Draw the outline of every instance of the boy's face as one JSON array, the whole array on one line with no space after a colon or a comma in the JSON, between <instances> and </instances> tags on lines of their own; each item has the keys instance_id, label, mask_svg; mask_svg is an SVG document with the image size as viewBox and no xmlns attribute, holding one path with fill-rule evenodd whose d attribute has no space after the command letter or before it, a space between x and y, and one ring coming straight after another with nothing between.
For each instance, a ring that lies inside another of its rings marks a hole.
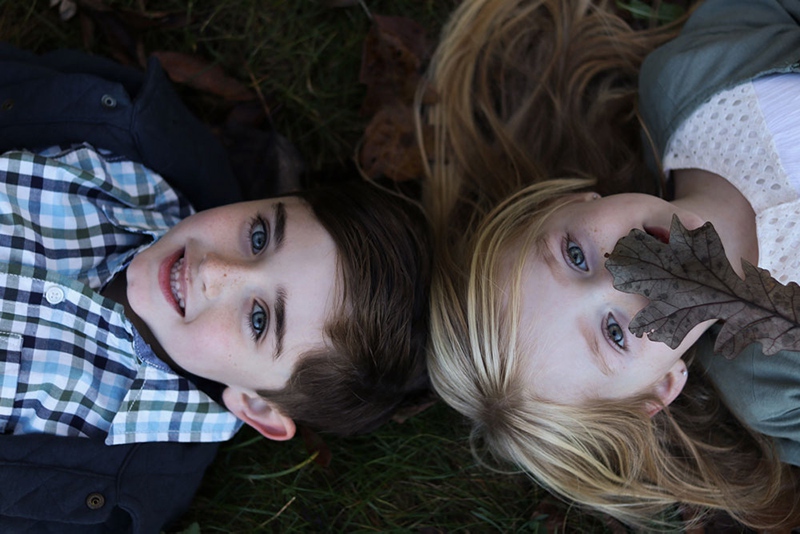
<instances>
[{"instance_id":1,"label":"boy's face","mask_svg":"<svg viewBox=\"0 0 800 534\"><path fill-rule=\"evenodd\" d=\"M524 367L531 390L544 399L567 404L582 404L593 399L624 399L640 393L655 393L668 405L685 383L685 366L680 357L711 323L696 327L675 351L665 344L634 336L627 327L635 314L648 303L645 297L615 290L611 275L605 267L605 254L611 252L617 241L633 228L642 229L662 239L668 235L672 216L675 212L687 228L697 228L704 222L698 216L654 196L634 194L615 195L592 200L592 194L578 194L573 202L561 206L544 222L541 245L531 247L522 276L522 298L518 342L526 357Z\"/></svg>"},{"instance_id":2,"label":"boy's face","mask_svg":"<svg viewBox=\"0 0 800 534\"><path fill-rule=\"evenodd\" d=\"M191 373L254 394L258 389L279 390L285 386L300 356L307 351L324 345L323 327L336 308L338 283L337 252L334 242L304 202L296 196L235 204L201 212L181 222L150 247L136 256L127 269L127 296L130 307L146 325L157 342L154 347L166 361Z\"/></svg>"}]
</instances>

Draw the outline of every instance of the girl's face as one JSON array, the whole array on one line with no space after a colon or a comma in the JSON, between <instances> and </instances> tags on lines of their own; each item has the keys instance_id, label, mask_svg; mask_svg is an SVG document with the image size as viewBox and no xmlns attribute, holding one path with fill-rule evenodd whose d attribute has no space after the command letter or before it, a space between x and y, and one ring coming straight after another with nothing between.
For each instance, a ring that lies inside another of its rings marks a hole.
<instances>
[{"instance_id":1,"label":"girl's face","mask_svg":"<svg viewBox=\"0 0 800 534\"><path fill-rule=\"evenodd\" d=\"M621 292L613 288L611 275L604 266L606 253L610 253L618 240L635 227L666 239L673 214L677 214L688 229L698 228L703 222L699 217L654 196L638 194L622 194L601 198L589 192L571 196L572 202L562 205L545 221L541 243L530 248L521 281L521 311L518 335L519 351L525 355L523 370L533 392L544 399L572 405L584 404L594 399L624 399L640 393L655 393L665 405L672 401L686 382L686 367L681 357L711 323L702 324L690 332L678 349L672 350L665 344L636 337L628 331L629 321L649 302L643 296Z\"/></svg>"}]
</instances>

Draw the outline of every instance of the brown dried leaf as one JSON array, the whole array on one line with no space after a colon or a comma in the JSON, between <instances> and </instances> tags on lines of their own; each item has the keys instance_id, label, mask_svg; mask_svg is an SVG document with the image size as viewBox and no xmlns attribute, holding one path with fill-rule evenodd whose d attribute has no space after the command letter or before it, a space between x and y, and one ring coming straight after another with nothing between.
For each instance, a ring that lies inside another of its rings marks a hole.
<instances>
[{"instance_id":1,"label":"brown dried leaf","mask_svg":"<svg viewBox=\"0 0 800 534\"><path fill-rule=\"evenodd\" d=\"M359 165L367 177L373 179L384 176L395 181L405 181L422 177L424 171L422 158L416 137L416 128L412 106L405 104L396 104L380 109L375 115L366 128L364 139L358 155ZM426 144L426 150L430 151L429 141L432 137L429 125L422 131Z\"/></svg>"},{"instance_id":2,"label":"brown dried leaf","mask_svg":"<svg viewBox=\"0 0 800 534\"><path fill-rule=\"evenodd\" d=\"M399 424L403 424L409 419L425 411L435 405L440 401L432 394L410 405L399 408L392 416L392 421Z\"/></svg>"},{"instance_id":3,"label":"brown dried leaf","mask_svg":"<svg viewBox=\"0 0 800 534\"><path fill-rule=\"evenodd\" d=\"M565 532L565 528L568 524L566 514L567 510L565 504L551 496L547 496L538 503L533 513L532 519L543 523L545 533L552 533Z\"/></svg>"},{"instance_id":4,"label":"brown dried leaf","mask_svg":"<svg viewBox=\"0 0 800 534\"><path fill-rule=\"evenodd\" d=\"M707 320L720 319L725 321L715 343L715 351L731 359L751 343L760 342L764 354L771 355L779 350L800 350L800 286L792 282L785 286L770 276L769 272L743 261L744 281L736 275L726 257L719 237L710 222L693 231L687 231L675 216L672 222L669 245L639 230L634 230L618 241L605 264L614 277L614 287L624 292L641 294L650 300L650 304L638 313L630 323L629 330L640 337L646 333L652 341L661 341L675 349L694 326Z\"/></svg>"},{"instance_id":5,"label":"brown dried leaf","mask_svg":"<svg viewBox=\"0 0 800 534\"><path fill-rule=\"evenodd\" d=\"M81 14L91 18L92 35L84 34L84 41L88 41L93 35L94 27L100 30L107 40L110 46L112 56L121 63L127 65L138 65L143 68L146 64L143 45L137 33L127 26L115 11L105 5L99 0L80 0ZM82 29L86 30L90 25L82 22Z\"/></svg>"},{"instance_id":6,"label":"brown dried leaf","mask_svg":"<svg viewBox=\"0 0 800 534\"><path fill-rule=\"evenodd\" d=\"M359 0L322 0L322 3L327 7L335 8L342 7L349 7L354 6L358 4Z\"/></svg>"},{"instance_id":7,"label":"brown dried leaf","mask_svg":"<svg viewBox=\"0 0 800 534\"><path fill-rule=\"evenodd\" d=\"M142 31L156 29L176 29L185 27L190 23L188 13L184 11L149 11L142 12L125 9L117 9L118 16L126 27L138 31Z\"/></svg>"},{"instance_id":8,"label":"brown dried leaf","mask_svg":"<svg viewBox=\"0 0 800 534\"><path fill-rule=\"evenodd\" d=\"M242 101L253 100L257 98L257 94L244 84L226 74L220 66L193 55L177 52L162 51L153 53L160 61L165 71L174 82L186 84L195 88L224 98L230 101Z\"/></svg>"},{"instance_id":9,"label":"brown dried leaf","mask_svg":"<svg viewBox=\"0 0 800 534\"><path fill-rule=\"evenodd\" d=\"M306 426L301 424L298 429L309 454L319 453L313 461L322 467L329 467L332 457L330 449L322 438L315 432Z\"/></svg>"},{"instance_id":10,"label":"brown dried leaf","mask_svg":"<svg viewBox=\"0 0 800 534\"><path fill-rule=\"evenodd\" d=\"M415 92L422 73L422 66L429 56L430 46L424 28L412 19L401 17L393 17L373 15L373 25L364 41L359 81L367 85L367 92L361 111L363 115L369 116L385 105L392 105L397 102L409 104L413 102Z\"/></svg>"}]
</instances>

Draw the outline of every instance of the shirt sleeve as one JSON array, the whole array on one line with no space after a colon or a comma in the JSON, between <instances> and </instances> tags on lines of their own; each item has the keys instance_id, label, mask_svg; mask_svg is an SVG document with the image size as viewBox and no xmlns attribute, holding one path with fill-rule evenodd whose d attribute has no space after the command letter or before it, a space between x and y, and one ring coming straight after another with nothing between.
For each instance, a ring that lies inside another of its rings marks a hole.
<instances>
[{"instance_id":1,"label":"shirt sleeve","mask_svg":"<svg viewBox=\"0 0 800 534\"><path fill-rule=\"evenodd\" d=\"M643 63L639 81L640 105L642 117L658 155L662 155L672 134L693 111L710 97L720 91L766 74L797 71L800 46L800 2L773 0L707 0L692 15L679 36L652 52Z\"/></svg>"},{"instance_id":2,"label":"shirt sleeve","mask_svg":"<svg viewBox=\"0 0 800 534\"><path fill-rule=\"evenodd\" d=\"M783 462L800 466L800 352L782 351L766 357L758 344L751 345L731 361L713 353L713 339L705 339L697 345L699 363L705 368L708 377L717 388L724 402L746 425L755 431L774 438Z\"/></svg>"}]
</instances>

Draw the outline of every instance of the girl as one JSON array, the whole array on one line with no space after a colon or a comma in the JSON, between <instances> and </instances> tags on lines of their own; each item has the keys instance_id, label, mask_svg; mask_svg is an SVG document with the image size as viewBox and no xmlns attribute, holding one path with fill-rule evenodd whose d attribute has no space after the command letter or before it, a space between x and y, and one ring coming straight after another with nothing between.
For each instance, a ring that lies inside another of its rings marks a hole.
<instances>
[{"instance_id":1,"label":"girl","mask_svg":"<svg viewBox=\"0 0 800 534\"><path fill-rule=\"evenodd\" d=\"M432 292L432 348L428 362L433 383L443 399L474 421L473 438L481 438L497 456L521 466L554 492L641 526L677 502L704 509L723 509L756 529L798 525L792 468L782 463L771 439L740 424L698 372L689 373L691 346L711 324L698 325L677 350L630 335L626 325L647 300L614 290L603 257L633 227L663 238L675 213L689 229L711 220L720 235L731 263L741 274L740 258L769 267L782 280L800 280L800 276L772 229L797 220L793 176L800 176L792 126L799 123L787 98L797 85L792 73L800 38L800 2L710 0L691 15L681 35L657 50L641 65L646 54L675 35L676 26L635 32L603 2L554 0L476 0L463 3L447 27L430 72L441 103L426 113L437 134L427 203L437 231L439 259ZM598 195L623 191L661 191L660 183L641 164L647 158L663 162L667 200L642 194ZM738 383L751 377L740 373L724 378ZM637 141L640 109L645 142ZM642 87L637 107L637 79Z\"/></svg>"}]
</instances>

